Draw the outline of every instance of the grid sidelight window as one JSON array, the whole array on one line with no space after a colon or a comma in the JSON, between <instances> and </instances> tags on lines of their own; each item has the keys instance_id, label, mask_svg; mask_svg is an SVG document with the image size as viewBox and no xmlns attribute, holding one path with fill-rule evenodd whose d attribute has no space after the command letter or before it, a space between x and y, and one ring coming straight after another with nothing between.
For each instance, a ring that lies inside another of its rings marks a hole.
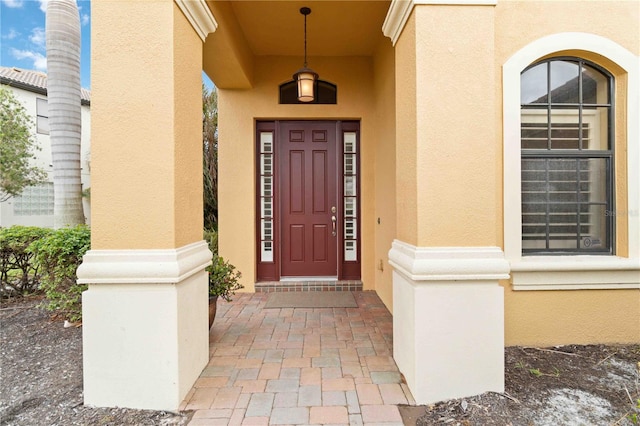
<instances>
[{"instance_id":1,"label":"grid sidelight window","mask_svg":"<svg viewBox=\"0 0 640 426\"><path fill-rule=\"evenodd\" d=\"M274 198L273 194L274 178L273 169L274 161L273 138L273 132L260 132L260 233L260 260L263 262L273 262L274 258L273 251L274 214L273 210L274 206Z\"/></svg>"},{"instance_id":2,"label":"grid sidelight window","mask_svg":"<svg viewBox=\"0 0 640 426\"><path fill-rule=\"evenodd\" d=\"M357 242L357 219L358 213L357 208L358 204L357 179L357 155L356 132L343 132L343 162L344 166L343 175L344 195L343 193L344 211L344 261L358 261Z\"/></svg>"},{"instance_id":3,"label":"grid sidelight window","mask_svg":"<svg viewBox=\"0 0 640 426\"><path fill-rule=\"evenodd\" d=\"M577 58L555 58L536 63L521 74L521 144L522 240L523 254L562 254L612 253L613 219L609 212L613 210L613 131L612 77L595 65Z\"/></svg>"}]
</instances>

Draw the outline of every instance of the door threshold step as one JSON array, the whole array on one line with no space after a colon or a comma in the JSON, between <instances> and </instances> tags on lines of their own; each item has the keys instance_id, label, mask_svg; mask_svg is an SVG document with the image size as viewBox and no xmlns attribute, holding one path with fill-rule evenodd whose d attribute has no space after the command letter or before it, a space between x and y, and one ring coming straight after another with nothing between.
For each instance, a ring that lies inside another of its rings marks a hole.
<instances>
[{"instance_id":1,"label":"door threshold step","mask_svg":"<svg viewBox=\"0 0 640 426\"><path fill-rule=\"evenodd\" d=\"M363 286L361 280L341 280L319 281L315 280L311 281L288 281L275 281L259 282L255 283L255 293L283 292L321 291L362 291Z\"/></svg>"}]
</instances>

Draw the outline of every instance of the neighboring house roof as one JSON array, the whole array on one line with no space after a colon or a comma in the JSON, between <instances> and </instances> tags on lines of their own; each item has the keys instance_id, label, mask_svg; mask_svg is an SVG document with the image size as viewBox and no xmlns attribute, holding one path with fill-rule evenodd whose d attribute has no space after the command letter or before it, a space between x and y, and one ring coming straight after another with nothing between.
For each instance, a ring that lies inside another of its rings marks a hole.
<instances>
[{"instance_id":1,"label":"neighboring house roof","mask_svg":"<svg viewBox=\"0 0 640 426\"><path fill-rule=\"evenodd\" d=\"M551 97L554 104L561 103L579 103L580 99L578 98L579 90L579 75L561 85L551 91ZM586 74L582 74L583 78L583 103L597 103L597 84L596 80ZM547 96L546 94L530 103L547 103Z\"/></svg>"},{"instance_id":2,"label":"neighboring house roof","mask_svg":"<svg viewBox=\"0 0 640 426\"><path fill-rule=\"evenodd\" d=\"M47 94L47 74L43 72L28 70L12 67L0 67L0 83L45 95ZM81 104L86 105L90 105L90 91L81 87Z\"/></svg>"}]
</instances>

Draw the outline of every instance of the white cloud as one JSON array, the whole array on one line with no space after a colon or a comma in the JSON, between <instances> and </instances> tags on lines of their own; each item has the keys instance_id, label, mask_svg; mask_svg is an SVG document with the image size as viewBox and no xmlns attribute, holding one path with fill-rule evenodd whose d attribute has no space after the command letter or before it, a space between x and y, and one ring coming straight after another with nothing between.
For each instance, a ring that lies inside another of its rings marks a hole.
<instances>
[{"instance_id":1,"label":"white cloud","mask_svg":"<svg viewBox=\"0 0 640 426\"><path fill-rule=\"evenodd\" d=\"M13 48L10 51L12 56L18 60L22 60L26 59L32 61L34 69L42 71L46 71L47 67L47 60L45 56L40 53L26 50L21 50Z\"/></svg>"},{"instance_id":2,"label":"white cloud","mask_svg":"<svg viewBox=\"0 0 640 426\"><path fill-rule=\"evenodd\" d=\"M11 40L15 39L17 37L21 34L18 32L13 28L11 28L7 34L2 35L2 39Z\"/></svg>"},{"instance_id":3,"label":"white cloud","mask_svg":"<svg viewBox=\"0 0 640 426\"><path fill-rule=\"evenodd\" d=\"M46 11L48 0L38 0L40 3L40 8L42 12L46 13Z\"/></svg>"},{"instance_id":4,"label":"white cloud","mask_svg":"<svg viewBox=\"0 0 640 426\"><path fill-rule=\"evenodd\" d=\"M85 25L89 24L90 18L88 14L82 14L81 17L81 25L83 26L87 26Z\"/></svg>"},{"instance_id":5,"label":"white cloud","mask_svg":"<svg viewBox=\"0 0 640 426\"><path fill-rule=\"evenodd\" d=\"M2 0L2 3L6 6L10 8L21 8L23 5L23 0Z\"/></svg>"},{"instance_id":6,"label":"white cloud","mask_svg":"<svg viewBox=\"0 0 640 426\"><path fill-rule=\"evenodd\" d=\"M46 48L46 39L45 32L44 28L38 27L37 27L32 30L30 37L29 35L29 40L37 46L41 48Z\"/></svg>"}]
</instances>

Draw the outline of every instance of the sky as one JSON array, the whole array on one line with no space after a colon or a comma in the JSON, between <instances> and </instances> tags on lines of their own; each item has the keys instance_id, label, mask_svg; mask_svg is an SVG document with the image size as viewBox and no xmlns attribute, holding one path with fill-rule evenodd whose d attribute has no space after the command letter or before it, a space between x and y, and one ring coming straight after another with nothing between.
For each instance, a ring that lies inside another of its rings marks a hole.
<instances>
[{"instance_id":1,"label":"sky","mask_svg":"<svg viewBox=\"0 0 640 426\"><path fill-rule=\"evenodd\" d=\"M46 72L45 12L47 0L0 0L0 65L7 67L13 67ZM90 76L90 53L91 37L90 33L91 19L91 4L89 0L78 0L81 28L81 86L90 90L91 85Z\"/></svg>"}]
</instances>

